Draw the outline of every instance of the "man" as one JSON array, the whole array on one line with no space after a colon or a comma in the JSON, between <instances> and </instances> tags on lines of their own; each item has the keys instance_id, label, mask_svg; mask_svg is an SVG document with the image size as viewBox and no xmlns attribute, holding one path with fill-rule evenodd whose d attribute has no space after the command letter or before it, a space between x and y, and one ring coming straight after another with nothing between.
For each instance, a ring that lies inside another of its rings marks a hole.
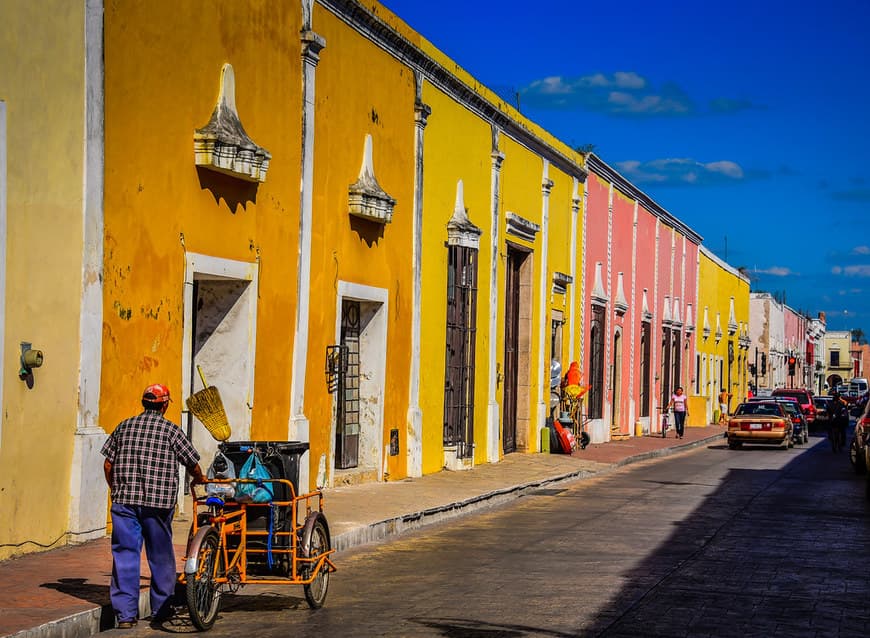
<instances>
[{"instance_id":1,"label":"man","mask_svg":"<svg viewBox=\"0 0 870 638\"><path fill-rule=\"evenodd\" d=\"M727 392L723 387L718 395L719 409L719 417L718 424L722 424L727 421L728 413L728 404L731 397L731 394Z\"/></svg>"},{"instance_id":2,"label":"man","mask_svg":"<svg viewBox=\"0 0 870 638\"><path fill-rule=\"evenodd\" d=\"M176 565L171 530L178 490L178 463L189 469L194 484L203 482L199 455L181 429L163 416L170 402L169 389L161 383L146 387L142 397L143 413L120 422L100 451L105 457L104 474L111 491L112 503L111 507L113 568L110 589L111 602L120 628L132 628L137 623L140 582L141 549L143 544L151 573L150 598L152 617L159 621L171 615L171 602L176 580Z\"/></svg>"},{"instance_id":3,"label":"man","mask_svg":"<svg viewBox=\"0 0 870 638\"><path fill-rule=\"evenodd\" d=\"M845 444L846 437L845 432L849 422L848 409L848 403L841 397L840 393L835 391L832 396L832 401L828 410L829 420L829 437L834 453L840 450Z\"/></svg>"}]
</instances>

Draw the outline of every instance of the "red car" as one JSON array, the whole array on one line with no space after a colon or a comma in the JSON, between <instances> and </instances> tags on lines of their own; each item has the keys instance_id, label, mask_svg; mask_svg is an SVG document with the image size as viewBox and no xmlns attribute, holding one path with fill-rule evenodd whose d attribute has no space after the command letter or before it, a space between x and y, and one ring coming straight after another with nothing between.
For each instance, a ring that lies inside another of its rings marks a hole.
<instances>
[{"instance_id":1,"label":"red car","mask_svg":"<svg viewBox=\"0 0 870 638\"><path fill-rule=\"evenodd\" d=\"M812 425L816 417L816 409L812 399L812 395L808 390L801 388L778 388L772 391L772 397L791 397L796 399L800 405L801 410L805 416L808 425Z\"/></svg>"}]
</instances>

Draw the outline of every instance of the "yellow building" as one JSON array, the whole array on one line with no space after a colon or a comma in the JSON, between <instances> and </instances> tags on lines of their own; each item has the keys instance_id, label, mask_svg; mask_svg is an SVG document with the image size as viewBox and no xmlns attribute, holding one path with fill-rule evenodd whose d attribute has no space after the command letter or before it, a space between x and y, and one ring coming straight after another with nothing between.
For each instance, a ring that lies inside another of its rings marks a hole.
<instances>
[{"instance_id":1,"label":"yellow building","mask_svg":"<svg viewBox=\"0 0 870 638\"><path fill-rule=\"evenodd\" d=\"M291 382L298 363L293 351L305 329L298 316L300 213L311 184L300 187L303 70L300 7L291 3L227 2L208 4L161 1L144 3L112 3L105 6L106 142L104 305L101 410L101 423L107 431L139 409L140 391L150 382L167 383L174 399L167 416L190 434L207 468L217 444L186 408L185 398L205 383L218 387L233 431L232 440L309 440L302 428L291 424ZM322 379L322 366L314 369Z\"/></svg>"},{"instance_id":2,"label":"yellow building","mask_svg":"<svg viewBox=\"0 0 870 638\"><path fill-rule=\"evenodd\" d=\"M105 534L107 495L101 471L100 446L119 421L139 411L141 391L149 382L167 383L174 399L167 416L189 433L207 465L218 445L187 409L185 399L205 384L218 386L233 430L232 440L301 440L311 445L300 465L300 488L398 478L498 461L505 453L539 451L547 415L551 360L567 363L581 355L583 157L528 121L377 3L180 3L157 0L147 3L16 5L0 43L7 60L29 51L24 63L0 71L0 218L5 222L3 349L17 355L24 342L45 352L45 365L0 382L5 413L0 438L2 468L25 467L34 458L33 443L39 441L39 461L57 469L49 476L24 479L4 471L0 501L2 555ZM22 42L47 43L37 53Z\"/></svg>"},{"instance_id":3,"label":"yellow building","mask_svg":"<svg viewBox=\"0 0 870 638\"><path fill-rule=\"evenodd\" d=\"M568 306L579 244L577 228L583 177L582 157L522 117L376 2L367 2L367 11L346 11L340 3L315 4L310 29L327 43L317 68L315 199L335 222L316 235L312 255L322 254L322 285L312 284L312 295L327 295L312 309L312 344L347 346L352 358L356 344L340 342L353 311L346 302L361 302L375 319L390 306L381 363L360 355L360 398L382 399L382 412L355 415L353 402L338 396L332 404L319 404L319 417L331 419L336 446L353 430L359 455L355 467L342 468L337 453L327 458L327 484L371 478L412 476L496 461L507 451L537 451L545 417L551 348L551 315L562 321L579 322ZM371 208L346 212L351 182L367 196ZM309 379L308 397L320 392L321 380ZM330 174L321 182L317 167L328 164ZM568 357L574 340L565 340L563 357ZM504 346L507 324L515 343ZM361 379L377 379L366 391Z\"/></svg>"},{"instance_id":4,"label":"yellow building","mask_svg":"<svg viewBox=\"0 0 870 638\"><path fill-rule=\"evenodd\" d=\"M3 1L0 29L0 179L0 359L0 399L3 414L0 437L0 559L105 534L106 490L98 451L105 437L99 418L101 318L100 273L102 246L102 22L94 3L49 0L37 3Z\"/></svg>"},{"instance_id":5,"label":"yellow building","mask_svg":"<svg viewBox=\"0 0 870 638\"><path fill-rule=\"evenodd\" d=\"M693 369L690 397L690 424L699 425L717 421L719 414L718 395L724 389L730 394L729 411L747 396L748 385L750 381L749 364L754 362L750 352L749 315L750 282L746 276L714 255L711 251L702 246L699 253L698 280L697 354Z\"/></svg>"}]
</instances>

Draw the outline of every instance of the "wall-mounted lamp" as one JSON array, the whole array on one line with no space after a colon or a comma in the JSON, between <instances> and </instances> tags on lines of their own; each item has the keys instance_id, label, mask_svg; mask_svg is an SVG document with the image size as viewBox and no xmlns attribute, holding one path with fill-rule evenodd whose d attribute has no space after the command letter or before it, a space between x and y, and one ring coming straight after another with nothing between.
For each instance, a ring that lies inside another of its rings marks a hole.
<instances>
[{"instance_id":1,"label":"wall-mounted lamp","mask_svg":"<svg viewBox=\"0 0 870 638\"><path fill-rule=\"evenodd\" d=\"M35 350L31 348L32 344L28 342L21 342L20 346L21 348L20 363L19 378L24 380L31 376L33 368L37 368L42 366L44 358L41 350Z\"/></svg>"}]
</instances>

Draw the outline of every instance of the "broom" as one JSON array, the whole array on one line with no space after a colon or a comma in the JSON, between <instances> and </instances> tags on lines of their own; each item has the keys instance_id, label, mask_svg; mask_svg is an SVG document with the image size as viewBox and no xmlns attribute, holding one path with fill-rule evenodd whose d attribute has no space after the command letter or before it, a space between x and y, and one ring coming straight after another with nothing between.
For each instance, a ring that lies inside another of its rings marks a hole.
<instances>
[{"instance_id":1,"label":"broom","mask_svg":"<svg viewBox=\"0 0 870 638\"><path fill-rule=\"evenodd\" d=\"M189 410L199 419L216 441L226 441L231 436L231 430L228 420L218 389L214 386L208 386L200 366L197 366L204 388L188 397L186 403Z\"/></svg>"}]
</instances>

